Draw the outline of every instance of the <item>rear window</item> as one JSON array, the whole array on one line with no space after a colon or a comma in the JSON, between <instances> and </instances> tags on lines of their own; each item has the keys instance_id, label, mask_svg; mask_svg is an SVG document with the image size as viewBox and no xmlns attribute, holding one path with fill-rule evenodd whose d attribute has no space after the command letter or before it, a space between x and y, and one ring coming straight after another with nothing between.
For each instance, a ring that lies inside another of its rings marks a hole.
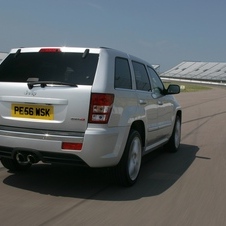
<instances>
[{"instance_id":1,"label":"rear window","mask_svg":"<svg viewBox=\"0 0 226 226\"><path fill-rule=\"evenodd\" d=\"M66 82L79 85L92 85L94 78L98 61L98 54L93 54L89 53L84 59L82 56L83 53L78 53L48 52L46 53L39 52L35 53L28 53L10 54L0 65L0 82L27 82L27 80L32 78L36 81L53 81Z\"/></svg>"},{"instance_id":2,"label":"rear window","mask_svg":"<svg viewBox=\"0 0 226 226\"><path fill-rule=\"evenodd\" d=\"M131 74L128 60L123 58L118 58L118 56L115 60L115 88L130 89L132 89L132 85Z\"/></svg>"}]
</instances>

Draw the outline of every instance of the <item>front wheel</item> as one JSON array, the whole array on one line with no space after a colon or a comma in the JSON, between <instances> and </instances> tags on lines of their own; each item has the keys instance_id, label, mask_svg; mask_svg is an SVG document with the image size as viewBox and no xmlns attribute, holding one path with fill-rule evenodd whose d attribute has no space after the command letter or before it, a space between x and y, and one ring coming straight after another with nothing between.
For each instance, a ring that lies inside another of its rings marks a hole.
<instances>
[{"instance_id":1,"label":"front wheel","mask_svg":"<svg viewBox=\"0 0 226 226\"><path fill-rule=\"evenodd\" d=\"M132 186L137 180L140 170L142 158L142 144L141 137L138 131L134 130L131 130L129 135L123 155L119 163L115 168L115 175L118 183L124 186Z\"/></svg>"},{"instance_id":2,"label":"front wheel","mask_svg":"<svg viewBox=\"0 0 226 226\"><path fill-rule=\"evenodd\" d=\"M171 152L177 152L179 148L180 144L181 136L181 118L178 116L177 115L175 122L173 132L169 141L166 146L167 146L167 147L170 153Z\"/></svg>"}]
</instances>

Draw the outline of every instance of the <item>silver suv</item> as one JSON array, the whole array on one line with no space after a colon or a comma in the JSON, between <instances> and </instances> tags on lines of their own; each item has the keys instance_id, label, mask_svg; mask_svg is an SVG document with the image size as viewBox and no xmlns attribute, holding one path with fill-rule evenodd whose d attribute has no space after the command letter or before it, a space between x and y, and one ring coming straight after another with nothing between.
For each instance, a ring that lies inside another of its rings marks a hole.
<instances>
[{"instance_id":1,"label":"silver suv","mask_svg":"<svg viewBox=\"0 0 226 226\"><path fill-rule=\"evenodd\" d=\"M174 152L178 150L180 144L182 111L172 94L180 93L180 88L176 85L171 85L166 89L158 75L149 63L135 57L119 51L107 48L77 48L61 47L59 48L26 48L12 49L9 55L0 65L0 156L2 165L12 171L23 170L40 161L44 163L59 163L93 167L105 167L110 168L119 183L129 187L136 182L140 171L142 156L165 144L169 151Z\"/></svg>"}]
</instances>

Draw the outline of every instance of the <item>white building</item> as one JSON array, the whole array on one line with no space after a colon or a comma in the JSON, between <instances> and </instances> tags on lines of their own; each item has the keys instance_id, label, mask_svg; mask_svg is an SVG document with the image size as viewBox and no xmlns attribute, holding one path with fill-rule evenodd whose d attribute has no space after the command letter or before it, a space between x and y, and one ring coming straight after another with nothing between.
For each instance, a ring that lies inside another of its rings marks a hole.
<instances>
[{"instance_id":1,"label":"white building","mask_svg":"<svg viewBox=\"0 0 226 226\"><path fill-rule=\"evenodd\" d=\"M171 69L161 74L161 77L177 79L185 79L203 81L209 81L222 82L226 83L226 62L200 62L184 61L182 62Z\"/></svg>"},{"instance_id":2,"label":"white building","mask_svg":"<svg viewBox=\"0 0 226 226\"><path fill-rule=\"evenodd\" d=\"M8 54L9 53L0 52L0 63Z\"/></svg>"}]
</instances>

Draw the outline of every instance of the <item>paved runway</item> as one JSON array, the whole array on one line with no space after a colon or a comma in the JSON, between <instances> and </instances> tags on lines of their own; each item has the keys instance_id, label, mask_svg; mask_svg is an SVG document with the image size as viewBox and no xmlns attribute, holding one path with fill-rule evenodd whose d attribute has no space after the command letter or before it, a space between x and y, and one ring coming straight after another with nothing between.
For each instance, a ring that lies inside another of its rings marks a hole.
<instances>
[{"instance_id":1,"label":"paved runway","mask_svg":"<svg viewBox=\"0 0 226 226\"><path fill-rule=\"evenodd\" d=\"M176 96L183 108L182 142L179 152L173 154L162 152L145 158L138 183L134 187L128 188L123 188L115 185L103 170L88 170L71 167L50 166L40 164L34 165L29 172L14 174L10 173L0 165L0 225L6 226L23 225L85 225L125 225L184 226L226 226L226 119L226 89L220 88L213 88L212 90L190 93L182 93Z\"/></svg>"}]
</instances>

